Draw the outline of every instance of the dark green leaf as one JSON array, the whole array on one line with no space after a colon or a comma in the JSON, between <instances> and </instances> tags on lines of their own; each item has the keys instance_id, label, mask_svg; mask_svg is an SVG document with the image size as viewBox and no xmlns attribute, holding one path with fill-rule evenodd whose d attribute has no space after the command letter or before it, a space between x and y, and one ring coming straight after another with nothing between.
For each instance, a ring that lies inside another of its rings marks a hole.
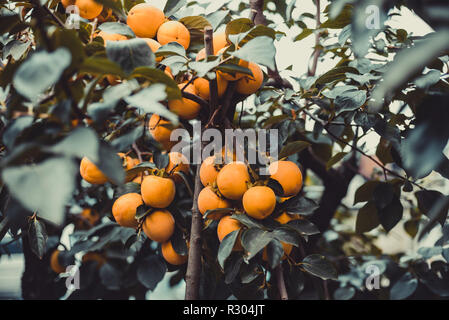
<instances>
[{"instance_id":1,"label":"dark green leaf","mask_svg":"<svg viewBox=\"0 0 449 320\"><path fill-rule=\"evenodd\" d=\"M282 148L279 154L279 158L289 157L290 156L294 154L299 153L309 146L310 146L310 143L305 141L295 141L289 143Z\"/></svg>"},{"instance_id":2,"label":"dark green leaf","mask_svg":"<svg viewBox=\"0 0 449 320\"><path fill-rule=\"evenodd\" d=\"M236 230L226 235L226 237L221 242L218 250L218 254L217 258L220 265L223 269L226 260L229 256L231 253L239 234L240 230Z\"/></svg>"},{"instance_id":3,"label":"dark green leaf","mask_svg":"<svg viewBox=\"0 0 449 320\"><path fill-rule=\"evenodd\" d=\"M256 228L249 228L251 229L244 230L241 237L242 245L247 253L246 258L248 260L255 256L259 252L274 238L271 232L266 231Z\"/></svg>"},{"instance_id":4,"label":"dark green leaf","mask_svg":"<svg viewBox=\"0 0 449 320\"><path fill-rule=\"evenodd\" d=\"M333 265L323 256L318 254L313 254L304 258L301 265L306 271L315 276L319 277L324 280L329 279L337 280L338 277L337 272Z\"/></svg>"},{"instance_id":5,"label":"dark green leaf","mask_svg":"<svg viewBox=\"0 0 449 320\"><path fill-rule=\"evenodd\" d=\"M163 279L166 271L166 265L158 255L152 255L147 257L139 263L137 270L137 278L144 286L150 290L154 290L159 282Z\"/></svg>"},{"instance_id":6,"label":"dark green leaf","mask_svg":"<svg viewBox=\"0 0 449 320\"><path fill-rule=\"evenodd\" d=\"M363 233L368 232L375 228L380 224L375 203L372 201L368 201L359 211L357 217L355 229L358 234L362 234Z\"/></svg>"},{"instance_id":7,"label":"dark green leaf","mask_svg":"<svg viewBox=\"0 0 449 320\"><path fill-rule=\"evenodd\" d=\"M390 298L393 300L402 300L407 298L413 294L416 290L418 286L418 280L411 275L411 273L407 272L392 286L390 293Z\"/></svg>"},{"instance_id":8,"label":"dark green leaf","mask_svg":"<svg viewBox=\"0 0 449 320\"><path fill-rule=\"evenodd\" d=\"M155 67L155 56L154 54L146 42L142 39L135 38L135 39L126 40L118 41L110 41L106 47L107 57L112 61L116 63L128 74L132 73L133 70L138 67Z\"/></svg>"},{"instance_id":9,"label":"dark green leaf","mask_svg":"<svg viewBox=\"0 0 449 320\"><path fill-rule=\"evenodd\" d=\"M40 221L35 218L30 220L29 225L28 233L29 237L29 244L33 253L40 259L42 259L46 249L47 238L48 238L46 229L44 223Z\"/></svg>"}]
</instances>

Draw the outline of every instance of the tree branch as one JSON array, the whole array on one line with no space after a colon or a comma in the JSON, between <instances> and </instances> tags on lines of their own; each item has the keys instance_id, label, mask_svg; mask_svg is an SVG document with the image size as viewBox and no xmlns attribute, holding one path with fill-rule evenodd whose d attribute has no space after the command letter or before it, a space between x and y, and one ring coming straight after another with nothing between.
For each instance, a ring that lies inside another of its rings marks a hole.
<instances>
[{"instance_id":1,"label":"tree branch","mask_svg":"<svg viewBox=\"0 0 449 320\"><path fill-rule=\"evenodd\" d=\"M275 269L274 271L277 283L277 288L278 286L279 293L281 300L288 300L288 294L286 288L283 272L282 263L280 263Z\"/></svg>"},{"instance_id":2,"label":"tree branch","mask_svg":"<svg viewBox=\"0 0 449 320\"><path fill-rule=\"evenodd\" d=\"M201 233L203 225L202 216L198 208L198 196L202 187L200 179L200 165L197 165L195 180L192 213L192 220L190 236L190 243L186 276L186 283L185 300L197 300L199 296L200 276L202 267L201 262L201 252L202 246Z\"/></svg>"},{"instance_id":3,"label":"tree branch","mask_svg":"<svg viewBox=\"0 0 449 320\"><path fill-rule=\"evenodd\" d=\"M313 55L313 60L311 68L309 68L308 73L309 76L315 76L318 62L319 55L321 50L318 47L320 43L320 41L321 33L317 32L315 36L315 49ZM320 29L319 28L321 24L320 19L321 10L320 9L320 0L315 0L316 2L316 18L315 16L316 22L316 29Z\"/></svg>"},{"instance_id":4,"label":"tree branch","mask_svg":"<svg viewBox=\"0 0 449 320\"><path fill-rule=\"evenodd\" d=\"M209 81L210 99L209 103L210 113L210 117L209 122L218 108L219 107L218 100L218 94L217 77ZM206 62L208 57L214 55L213 38L213 28L210 26L206 26L204 30L204 41L206 57L205 56Z\"/></svg>"}]
</instances>

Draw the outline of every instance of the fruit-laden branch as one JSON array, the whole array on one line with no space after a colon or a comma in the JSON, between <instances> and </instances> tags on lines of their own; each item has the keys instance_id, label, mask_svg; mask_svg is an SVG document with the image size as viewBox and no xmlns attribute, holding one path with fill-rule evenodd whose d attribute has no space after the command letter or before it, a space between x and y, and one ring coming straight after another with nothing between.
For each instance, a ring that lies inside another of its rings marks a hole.
<instances>
[{"instance_id":1,"label":"fruit-laden branch","mask_svg":"<svg viewBox=\"0 0 449 320\"><path fill-rule=\"evenodd\" d=\"M183 97L193 101L199 104L205 110L209 110L209 103L205 100L198 96L194 94L187 92L183 91L182 94Z\"/></svg>"},{"instance_id":2,"label":"fruit-laden branch","mask_svg":"<svg viewBox=\"0 0 449 320\"><path fill-rule=\"evenodd\" d=\"M193 200L192 211L192 220L190 236L190 240L189 255L186 276L186 285L185 300L197 300L199 296L200 277L202 268L201 255L202 244L201 233L203 225L202 215L198 208L198 196L202 188L202 185L200 179L200 165L198 164L196 169ZM209 111L210 109L209 119L208 123L214 120L211 118L215 115L219 107L218 102L218 92L216 79L209 80L210 96ZM207 57L214 54L213 43L213 29L207 26L204 30L204 41L207 61ZM201 145L200 157L201 158L203 146Z\"/></svg>"},{"instance_id":3,"label":"fruit-laden branch","mask_svg":"<svg viewBox=\"0 0 449 320\"><path fill-rule=\"evenodd\" d=\"M264 0L250 0L250 7L251 9L250 18L255 25L261 24L267 26L268 23L263 12L264 4ZM276 62L275 60L275 70L268 68L268 75L270 79L267 81L266 85L275 87L280 89L285 88L293 89L292 85L287 80L282 78L279 73Z\"/></svg>"}]
</instances>

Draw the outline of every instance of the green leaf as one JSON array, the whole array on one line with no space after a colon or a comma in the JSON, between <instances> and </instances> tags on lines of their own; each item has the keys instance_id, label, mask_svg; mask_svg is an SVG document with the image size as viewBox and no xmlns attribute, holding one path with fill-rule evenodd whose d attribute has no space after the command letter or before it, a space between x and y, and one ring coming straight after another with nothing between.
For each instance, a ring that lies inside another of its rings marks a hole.
<instances>
[{"instance_id":1,"label":"green leaf","mask_svg":"<svg viewBox=\"0 0 449 320\"><path fill-rule=\"evenodd\" d=\"M226 18L229 15L230 11L228 10L219 10L211 13L206 16L207 21L209 21L212 26L214 31L217 29Z\"/></svg>"},{"instance_id":2,"label":"green leaf","mask_svg":"<svg viewBox=\"0 0 449 320\"><path fill-rule=\"evenodd\" d=\"M312 235L319 234L320 232L318 228L312 223L309 221L305 219L299 219L295 220L292 220L287 223L287 226L293 229L297 232L302 235Z\"/></svg>"},{"instance_id":3,"label":"green leaf","mask_svg":"<svg viewBox=\"0 0 449 320\"><path fill-rule=\"evenodd\" d=\"M135 182L129 182L118 186L115 188L114 189L114 193L113 198L116 199L125 194L132 193L139 193L140 195L140 184Z\"/></svg>"},{"instance_id":4,"label":"green leaf","mask_svg":"<svg viewBox=\"0 0 449 320\"><path fill-rule=\"evenodd\" d=\"M334 165L341 161L348 153L346 152L340 152L336 154L330 159L328 161L326 164L326 170L327 170L331 169Z\"/></svg>"},{"instance_id":5,"label":"green leaf","mask_svg":"<svg viewBox=\"0 0 449 320\"><path fill-rule=\"evenodd\" d=\"M78 169L72 160L65 158L51 158L39 164L27 166L9 167L3 170L2 177L12 195L27 209L33 212L37 211L39 217L47 220L57 225L62 225L65 219L65 207L70 199L75 186L75 179Z\"/></svg>"},{"instance_id":6,"label":"green leaf","mask_svg":"<svg viewBox=\"0 0 449 320\"><path fill-rule=\"evenodd\" d=\"M274 239L270 241L266 247L267 257L269 268L272 270L276 268L279 264L281 260L284 255L284 249L282 244L278 239Z\"/></svg>"},{"instance_id":7,"label":"green leaf","mask_svg":"<svg viewBox=\"0 0 449 320\"><path fill-rule=\"evenodd\" d=\"M380 224L375 203L373 201L369 201L360 209L357 216L355 229L357 234L361 234L370 231L375 228Z\"/></svg>"},{"instance_id":8,"label":"green leaf","mask_svg":"<svg viewBox=\"0 0 449 320\"><path fill-rule=\"evenodd\" d=\"M310 143L305 141L295 141L289 143L282 148L279 154L279 158L289 157L290 156L301 152L310 145Z\"/></svg>"},{"instance_id":9,"label":"green leaf","mask_svg":"<svg viewBox=\"0 0 449 320\"><path fill-rule=\"evenodd\" d=\"M166 16L169 17L173 15L180 9L186 5L187 1L185 0L168 0L165 5L164 10L163 10Z\"/></svg>"},{"instance_id":10,"label":"green leaf","mask_svg":"<svg viewBox=\"0 0 449 320\"><path fill-rule=\"evenodd\" d=\"M383 81L373 90L372 97L375 102L374 108L380 108L385 97L404 85L423 68L437 57L441 55L443 51L449 49L449 30L443 30L435 32L431 34L423 40L416 44L410 48L404 49L396 55L393 61L383 76Z\"/></svg>"},{"instance_id":11,"label":"green leaf","mask_svg":"<svg viewBox=\"0 0 449 320\"><path fill-rule=\"evenodd\" d=\"M109 74L113 75L124 76L123 71L118 64L108 59L100 57L93 56L85 59L80 67L80 72L85 73L97 75Z\"/></svg>"},{"instance_id":12,"label":"green leaf","mask_svg":"<svg viewBox=\"0 0 449 320\"><path fill-rule=\"evenodd\" d=\"M216 60L210 61L194 61L189 63L190 68L196 72L198 77L203 77L213 69L219 65L221 60L217 59Z\"/></svg>"},{"instance_id":13,"label":"green leaf","mask_svg":"<svg viewBox=\"0 0 449 320\"><path fill-rule=\"evenodd\" d=\"M105 22L100 25L99 25L98 29L99 29L108 33L113 34L118 34L126 36L130 38L134 38L136 36L135 35L131 28L126 24L118 22Z\"/></svg>"},{"instance_id":14,"label":"green leaf","mask_svg":"<svg viewBox=\"0 0 449 320\"><path fill-rule=\"evenodd\" d=\"M240 18L230 21L226 26L226 34L229 38L229 35L235 35L248 32L253 26L253 24L251 20L247 18Z\"/></svg>"},{"instance_id":15,"label":"green leaf","mask_svg":"<svg viewBox=\"0 0 449 320\"><path fill-rule=\"evenodd\" d=\"M265 36L260 36L249 41L241 48L233 53L233 56L248 61L250 61L264 65L271 69L275 70L275 65L274 61L276 50L273 43L273 39L269 37Z\"/></svg>"},{"instance_id":16,"label":"green leaf","mask_svg":"<svg viewBox=\"0 0 449 320\"><path fill-rule=\"evenodd\" d=\"M432 211L433 206L439 201L445 197L441 192L433 190L422 190L416 192L415 195L418 203L418 207L420 211L430 219L430 215ZM445 205L447 206L442 207L440 211L436 213L434 217L442 226L444 225L448 214L449 205Z\"/></svg>"},{"instance_id":17,"label":"green leaf","mask_svg":"<svg viewBox=\"0 0 449 320\"><path fill-rule=\"evenodd\" d=\"M189 31L193 29L195 29L203 31L205 27L210 26L212 25L210 23L205 17L201 16L188 16L180 19L179 22L183 23L187 28Z\"/></svg>"},{"instance_id":18,"label":"green leaf","mask_svg":"<svg viewBox=\"0 0 449 320\"><path fill-rule=\"evenodd\" d=\"M402 219L403 213L403 207L400 201L399 197L395 196L391 202L385 207L381 209L378 208L378 214L379 220L384 229L388 232Z\"/></svg>"},{"instance_id":19,"label":"green leaf","mask_svg":"<svg viewBox=\"0 0 449 320\"><path fill-rule=\"evenodd\" d=\"M354 205L360 202L365 202L371 200L372 198L373 193L375 189L380 182L378 181L368 181L357 189L357 190L354 197Z\"/></svg>"},{"instance_id":20,"label":"green leaf","mask_svg":"<svg viewBox=\"0 0 449 320\"><path fill-rule=\"evenodd\" d=\"M291 244L297 247L301 245L301 240L299 234L289 226L286 226L282 225L274 230L273 233L273 237L278 240L286 243Z\"/></svg>"},{"instance_id":21,"label":"green leaf","mask_svg":"<svg viewBox=\"0 0 449 320\"><path fill-rule=\"evenodd\" d=\"M220 244L218 251L218 254L217 258L219 263L222 268L224 268L225 262L231 253L239 234L240 230L236 230L225 236L225 237Z\"/></svg>"},{"instance_id":22,"label":"green leaf","mask_svg":"<svg viewBox=\"0 0 449 320\"><path fill-rule=\"evenodd\" d=\"M165 89L167 94L167 98L170 100L180 99L182 96L181 92L176 82L163 71L159 69L155 68L142 67L138 67L132 72L131 77L141 77L151 81L153 83L161 83L167 86Z\"/></svg>"},{"instance_id":23,"label":"green leaf","mask_svg":"<svg viewBox=\"0 0 449 320\"><path fill-rule=\"evenodd\" d=\"M129 104L135 107L140 108L143 112L148 113L155 113L161 116L166 118L173 123L175 127L178 123L178 117L159 102L165 100L167 96L165 90L166 86L162 84L158 83L143 89L137 93L124 99Z\"/></svg>"},{"instance_id":24,"label":"green leaf","mask_svg":"<svg viewBox=\"0 0 449 320\"><path fill-rule=\"evenodd\" d=\"M246 260L249 260L262 250L273 238L272 232L262 230L257 228L249 228L251 229L244 230L241 236L241 241L243 247L247 253Z\"/></svg>"},{"instance_id":25,"label":"green leaf","mask_svg":"<svg viewBox=\"0 0 449 320\"><path fill-rule=\"evenodd\" d=\"M159 282L163 279L166 271L166 266L162 258L156 255L151 255L140 261L137 270L137 278L141 284L150 290L154 290Z\"/></svg>"},{"instance_id":26,"label":"green leaf","mask_svg":"<svg viewBox=\"0 0 449 320\"><path fill-rule=\"evenodd\" d=\"M155 67L155 56L154 54L148 45L143 39L136 38L134 39L118 41L110 41L106 47L106 53L108 58L112 61L116 63L128 74L132 73L135 68L144 66L149 67Z\"/></svg>"},{"instance_id":27,"label":"green leaf","mask_svg":"<svg viewBox=\"0 0 449 320\"><path fill-rule=\"evenodd\" d=\"M174 55L182 57L186 60L187 60L185 48L180 44L176 42L171 42L167 44L160 47L159 48L155 53L156 57L164 57Z\"/></svg>"},{"instance_id":28,"label":"green leaf","mask_svg":"<svg viewBox=\"0 0 449 320\"><path fill-rule=\"evenodd\" d=\"M247 214L233 214L231 217L236 220L240 222L244 225L249 228L258 228L262 229L265 227L259 221L246 215Z\"/></svg>"},{"instance_id":29,"label":"green leaf","mask_svg":"<svg viewBox=\"0 0 449 320\"><path fill-rule=\"evenodd\" d=\"M93 161L97 163L99 155L99 143L98 138L95 132L90 128L85 127L81 127L74 130L65 138L60 142L50 147L45 149L49 151L63 156L81 158L86 157Z\"/></svg>"},{"instance_id":30,"label":"green leaf","mask_svg":"<svg viewBox=\"0 0 449 320\"><path fill-rule=\"evenodd\" d=\"M430 70L430 71L414 80L415 85L419 88L422 89L427 89L438 82L439 81L441 76L441 72L437 70Z\"/></svg>"},{"instance_id":31,"label":"green leaf","mask_svg":"<svg viewBox=\"0 0 449 320\"><path fill-rule=\"evenodd\" d=\"M313 213L318 207L318 204L313 200L308 198L301 195L296 195L298 196L293 197L282 203L281 208L282 206L282 210L289 212L288 213L305 215L309 215Z\"/></svg>"},{"instance_id":32,"label":"green leaf","mask_svg":"<svg viewBox=\"0 0 449 320\"><path fill-rule=\"evenodd\" d=\"M402 300L407 298L411 296L416 290L418 286L418 280L411 275L411 273L407 272L392 286L390 293L390 299L393 300Z\"/></svg>"},{"instance_id":33,"label":"green leaf","mask_svg":"<svg viewBox=\"0 0 449 320\"><path fill-rule=\"evenodd\" d=\"M116 185L120 185L124 183L125 177L125 173L122 166L122 161L118 155L117 156L116 150L112 148L108 143L101 142L99 152L99 162L94 162L99 169L108 177L109 181Z\"/></svg>"},{"instance_id":34,"label":"green leaf","mask_svg":"<svg viewBox=\"0 0 449 320\"><path fill-rule=\"evenodd\" d=\"M301 33L295 37L293 41L299 41L304 39L308 37L308 36L313 34L314 30L312 29L304 28Z\"/></svg>"},{"instance_id":35,"label":"green leaf","mask_svg":"<svg viewBox=\"0 0 449 320\"><path fill-rule=\"evenodd\" d=\"M366 91L362 90L347 90L342 93L336 98L334 102L336 106L336 108L339 113L345 111L352 111L357 109L361 107L365 103L367 98Z\"/></svg>"},{"instance_id":36,"label":"green leaf","mask_svg":"<svg viewBox=\"0 0 449 320\"><path fill-rule=\"evenodd\" d=\"M321 85L336 81L341 81L345 79L346 79L346 73L358 73L357 69L356 69L352 67L343 66L341 67L336 67L327 72L319 77L315 82L315 86L317 85Z\"/></svg>"},{"instance_id":37,"label":"green leaf","mask_svg":"<svg viewBox=\"0 0 449 320\"><path fill-rule=\"evenodd\" d=\"M323 256L318 254L313 254L304 258L301 264L305 271L324 280L329 279L337 280L338 276L337 272L333 265Z\"/></svg>"},{"instance_id":38,"label":"green leaf","mask_svg":"<svg viewBox=\"0 0 449 320\"><path fill-rule=\"evenodd\" d=\"M335 300L349 300L353 298L356 292L356 290L351 286L344 286L346 287L341 287L334 291L333 296Z\"/></svg>"},{"instance_id":39,"label":"green leaf","mask_svg":"<svg viewBox=\"0 0 449 320\"><path fill-rule=\"evenodd\" d=\"M215 208L217 209L208 210L204 213L203 218L204 219L206 219L209 215L213 214L219 216L220 216L234 212L236 210L233 208Z\"/></svg>"},{"instance_id":40,"label":"green leaf","mask_svg":"<svg viewBox=\"0 0 449 320\"><path fill-rule=\"evenodd\" d=\"M56 83L61 76L63 72L71 63L71 53L65 48L59 48L51 53L44 51L37 52L31 55L17 70L13 78L13 85L18 92L32 102L37 99L39 95Z\"/></svg>"},{"instance_id":41,"label":"green leaf","mask_svg":"<svg viewBox=\"0 0 449 320\"><path fill-rule=\"evenodd\" d=\"M33 253L40 259L42 259L46 249L47 238L48 238L46 229L44 223L40 221L35 218L30 220L29 225L28 233L29 239L29 244Z\"/></svg>"},{"instance_id":42,"label":"green leaf","mask_svg":"<svg viewBox=\"0 0 449 320\"><path fill-rule=\"evenodd\" d=\"M126 175L127 179L131 178L137 175L138 174L148 170L151 170L156 168L156 166L154 163L150 162L142 162L133 167L133 168L126 170Z\"/></svg>"}]
</instances>

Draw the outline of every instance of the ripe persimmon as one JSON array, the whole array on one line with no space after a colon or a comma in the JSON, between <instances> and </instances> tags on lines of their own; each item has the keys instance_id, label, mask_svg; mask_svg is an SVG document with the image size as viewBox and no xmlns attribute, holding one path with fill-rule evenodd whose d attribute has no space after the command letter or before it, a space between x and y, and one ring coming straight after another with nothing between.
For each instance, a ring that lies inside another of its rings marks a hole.
<instances>
[{"instance_id":1,"label":"ripe persimmon","mask_svg":"<svg viewBox=\"0 0 449 320\"><path fill-rule=\"evenodd\" d=\"M220 242L230 233L236 230L238 230L243 226L239 221L235 219L230 216L225 216L220 219L220 220L217 227L217 235Z\"/></svg>"},{"instance_id":2,"label":"ripe persimmon","mask_svg":"<svg viewBox=\"0 0 449 320\"><path fill-rule=\"evenodd\" d=\"M64 8L66 8L71 5L74 5L75 4L75 0L61 0L61 4L62 4Z\"/></svg>"},{"instance_id":3,"label":"ripe persimmon","mask_svg":"<svg viewBox=\"0 0 449 320\"><path fill-rule=\"evenodd\" d=\"M270 164L269 169L270 177L280 183L282 187L284 192L284 196L294 196L298 194L302 187L303 180L301 172L299 168L294 162L290 161L276 161Z\"/></svg>"},{"instance_id":4,"label":"ripe persimmon","mask_svg":"<svg viewBox=\"0 0 449 320\"><path fill-rule=\"evenodd\" d=\"M256 219L264 219L270 215L273 211L276 205L276 198L275 194L272 189L266 186L255 186L248 189L243 196L243 206L246 213L250 216Z\"/></svg>"},{"instance_id":5,"label":"ripe persimmon","mask_svg":"<svg viewBox=\"0 0 449 320\"><path fill-rule=\"evenodd\" d=\"M103 184L107 182L108 178L99 170L97 166L86 157L85 157L81 160L80 167L80 173L83 179L88 182L92 184Z\"/></svg>"},{"instance_id":6,"label":"ripe persimmon","mask_svg":"<svg viewBox=\"0 0 449 320\"><path fill-rule=\"evenodd\" d=\"M76 229L85 230L90 228L96 225L99 221L101 217L99 213L97 211L93 210L90 208L84 208L78 219L76 220L75 225Z\"/></svg>"},{"instance_id":7,"label":"ripe persimmon","mask_svg":"<svg viewBox=\"0 0 449 320\"><path fill-rule=\"evenodd\" d=\"M136 193L128 193L119 197L114 203L112 207L112 213L117 223L122 226L132 228L137 228L138 224L136 218L135 220L136 211L139 206L143 204L142 198L140 194Z\"/></svg>"},{"instance_id":8,"label":"ripe persimmon","mask_svg":"<svg viewBox=\"0 0 449 320\"><path fill-rule=\"evenodd\" d=\"M170 239L174 231L175 225L175 221L171 213L167 210L155 210L148 215L145 219L142 225L142 228L147 237L154 241L159 242L165 242Z\"/></svg>"},{"instance_id":9,"label":"ripe persimmon","mask_svg":"<svg viewBox=\"0 0 449 320\"><path fill-rule=\"evenodd\" d=\"M181 182L182 178L178 175L177 176L176 172L182 172L186 174L189 172L189 164L188 160L182 153L176 152L171 152L167 155L169 155L169 163L165 169L167 173L169 173L172 179L176 182Z\"/></svg>"},{"instance_id":10,"label":"ripe persimmon","mask_svg":"<svg viewBox=\"0 0 449 320\"><path fill-rule=\"evenodd\" d=\"M152 137L157 141L163 145L164 147L170 145L170 137L172 130L173 129L169 128L171 126L171 122L163 119L158 115L157 114L153 114L150 119L148 125L149 130Z\"/></svg>"},{"instance_id":11,"label":"ripe persimmon","mask_svg":"<svg viewBox=\"0 0 449 320\"><path fill-rule=\"evenodd\" d=\"M179 255L174 249L170 240L166 242L164 242L161 246L161 252L165 260L169 263L173 265L181 265L187 262L188 256L186 255Z\"/></svg>"},{"instance_id":12,"label":"ripe persimmon","mask_svg":"<svg viewBox=\"0 0 449 320\"><path fill-rule=\"evenodd\" d=\"M250 95L256 92L262 85L264 78L263 73L260 67L255 63L249 62L248 67L254 76L246 75L237 81L236 90L239 93L245 95Z\"/></svg>"},{"instance_id":13,"label":"ripe persimmon","mask_svg":"<svg viewBox=\"0 0 449 320\"><path fill-rule=\"evenodd\" d=\"M215 167L215 156L209 156L203 161L201 165L199 175L200 173L200 179L203 185L203 186L212 185L216 180L218 173L217 169Z\"/></svg>"},{"instance_id":14,"label":"ripe persimmon","mask_svg":"<svg viewBox=\"0 0 449 320\"><path fill-rule=\"evenodd\" d=\"M173 100L168 101L168 106L171 111L177 114L181 118L186 120L190 120L196 118L200 110L200 105L196 102L192 100L185 98ZM198 95L195 86L191 83L187 85L184 91L191 94ZM185 83L182 83L177 86L181 89L185 86Z\"/></svg>"},{"instance_id":15,"label":"ripe persimmon","mask_svg":"<svg viewBox=\"0 0 449 320\"><path fill-rule=\"evenodd\" d=\"M127 19L127 23L137 37L146 38L153 38L157 35L158 30L165 20L165 16L163 12L159 9L147 3L139 3L131 8L128 14Z\"/></svg>"},{"instance_id":16,"label":"ripe persimmon","mask_svg":"<svg viewBox=\"0 0 449 320\"><path fill-rule=\"evenodd\" d=\"M127 37L123 35L115 33L109 33L104 31L100 31L98 34L98 37L101 37L103 40L105 45L106 45L108 41L118 41L127 40Z\"/></svg>"},{"instance_id":17,"label":"ripe persimmon","mask_svg":"<svg viewBox=\"0 0 449 320\"><path fill-rule=\"evenodd\" d=\"M167 21L160 26L157 32L157 38L158 42L162 45L172 42L176 42L180 44L187 50L190 44L190 33L186 27L180 22L176 21Z\"/></svg>"},{"instance_id":18,"label":"ripe persimmon","mask_svg":"<svg viewBox=\"0 0 449 320\"><path fill-rule=\"evenodd\" d=\"M54 250L50 258L50 266L53 271L58 274L63 273L65 272L66 268L60 263L59 258L60 251L58 250Z\"/></svg>"},{"instance_id":19,"label":"ripe persimmon","mask_svg":"<svg viewBox=\"0 0 449 320\"><path fill-rule=\"evenodd\" d=\"M237 200L241 199L248 188L246 183L250 182L250 177L248 172L247 167L243 162L232 162L225 165L219 172L217 176L217 185L222 195L228 199Z\"/></svg>"},{"instance_id":20,"label":"ripe persimmon","mask_svg":"<svg viewBox=\"0 0 449 320\"><path fill-rule=\"evenodd\" d=\"M152 207L157 208L165 208L169 206L173 200L175 196L176 190L174 182L170 179L152 175L147 175L143 180L141 184L141 192L143 200L146 204Z\"/></svg>"},{"instance_id":21,"label":"ripe persimmon","mask_svg":"<svg viewBox=\"0 0 449 320\"><path fill-rule=\"evenodd\" d=\"M193 81L196 90L199 96L205 100L209 100L210 96L210 91L209 82L207 79L203 78L198 78ZM218 96L220 99L222 97L226 90L228 85L228 81L225 80L220 74L221 73L216 73L217 90Z\"/></svg>"},{"instance_id":22,"label":"ripe persimmon","mask_svg":"<svg viewBox=\"0 0 449 320\"><path fill-rule=\"evenodd\" d=\"M212 210L220 208L230 208L231 206L230 202L225 199L220 198L213 190L209 185L201 190L198 196L198 208L200 212L204 215L208 210ZM212 213L207 216L208 219L217 220L221 218L223 214Z\"/></svg>"},{"instance_id":23,"label":"ripe persimmon","mask_svg":"<svg viewBox=\"0 0 449 320\"><path fill-rule=\"evenodd\" d=\"M97 2L94 0L76 0L75 2L75 6L77 6L79 10L79 14L82 18L89 19L93 19L100 15L103 9L103 5L101 3Z\"/></svg>"},{"instance_id":24,"label":"ripe persimmon","mask_svg":"<svg viewBox=\"0 0 449 320\"><path fill-rule=\"evenodd\" d=\"M161 46L161 44L155 40L150 38L146 38L143 40L145 40L152 51L154 54ZM156 58L156 62L160 62L163 58L162 56Z\"/></svg>"}]
</instances>

